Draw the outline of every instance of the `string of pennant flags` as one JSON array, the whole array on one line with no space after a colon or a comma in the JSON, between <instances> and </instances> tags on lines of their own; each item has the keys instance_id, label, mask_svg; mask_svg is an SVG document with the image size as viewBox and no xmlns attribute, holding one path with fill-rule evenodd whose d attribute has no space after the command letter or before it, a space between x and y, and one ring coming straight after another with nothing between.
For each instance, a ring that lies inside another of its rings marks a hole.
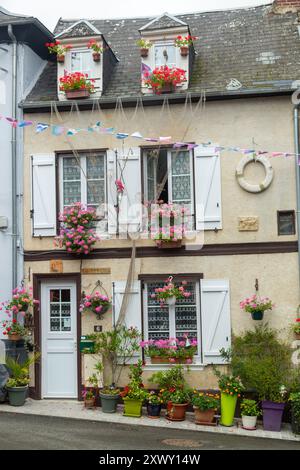
<instances>
[{"instance_id":1,"label":"string of pennant flags","mask_svg":"<svg viewBox=\"0 0 300 470\"><path fill-rule=\"evenodd\" d=\"M35 126L35 133L40 134L49 129L53 136L61 136L65 134L70 137L82 132L87 132L91 133L96 132L105 135L111 135L120 140L124 140L129 137L145 141L145 142L162 143L169 143L173 140L171 136L149 137L144 137L141 133L137 131L131 134L121 132L117 132L115 128L111 127L103 127L100 121L86 128L67 128L61 125L54 125L40 122L36 122L29 120L18 120L13 118L0 115L0 120L5 120L14 128L25 128L29 126ZM212 148L216 152L230 151L245 154L252 154L255 156L267 155L270 157L298 157L298 165L300 165L300 154L287 152L277 151L261 150L227 146L214 146L211 141L199 143L177 142L173 143L173 148L178 148L186 147L189 151L197 147L207 147Z\"/></svg>"}]
</instances>

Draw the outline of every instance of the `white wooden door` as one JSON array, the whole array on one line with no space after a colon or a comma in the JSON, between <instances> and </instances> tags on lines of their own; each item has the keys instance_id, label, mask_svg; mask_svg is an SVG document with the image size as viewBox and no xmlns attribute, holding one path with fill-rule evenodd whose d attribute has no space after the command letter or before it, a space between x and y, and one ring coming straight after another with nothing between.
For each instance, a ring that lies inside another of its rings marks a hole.
<instances>
[{"instance_id":1,"label":"white wooden door","mask_svg":"<svg viewBox=\"0 0 300 470\"><path fill-rule=\"evenodd\" d=\"M77 331L76 284L73 282L53 282L43 282L41 290L41 306L42 342L42 398L77 398Z\"/></svg>"}]
</instances>

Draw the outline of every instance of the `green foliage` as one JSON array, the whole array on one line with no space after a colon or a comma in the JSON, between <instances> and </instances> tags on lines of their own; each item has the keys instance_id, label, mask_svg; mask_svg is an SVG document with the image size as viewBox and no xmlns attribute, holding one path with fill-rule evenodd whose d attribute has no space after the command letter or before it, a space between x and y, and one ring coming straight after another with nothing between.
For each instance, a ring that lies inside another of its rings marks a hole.
<instances>
[{"instance_id":1,"label":"green foliage","mask_svg":"<svg viewBox=\"0 0 300 470\"><path fill-rule=\"evenodd\" d=\"M244 399L241 404L240 409L241 407L241 415L244 416L259 416L261 415L261 411L259 409L256 401L254 400L248 399Z\"/></svg>"},{"instance_id":2,"label":"green foliage","mask_svg":"<svg viewBox=\"0 0 300 470\"><path fill-rule=\"evenodd\" d=\"M158 394L155 393L155 391L150 391L147 395L147 402L152 405L160 405L164 403L164 401L160 393Z\"/></svg>"},{"instance_id":3,"label":"green foliage","mask_svg":"<svg viewBox=\"0 0 300 470\"><path fill-rule=\"evenodd\" d=\"M214 367L214 372L218 379L219 388L222 393L225 393L229 395L236 395L240 396L241 392L244 390L244 386L241 382L240 378L235 375L229 375L223 374Z\"/></svg>"},{"instance_id":4,"label":"green foliage","mask_svg":"<svg viewBox=\"0 0 300 470\"><path fill-rule=\"evenodd\" d=\"M176 388L185 384L184 372L184 368L180 365L176 365L170 369L154 373L149 379L150 382L155 384L161 389L168 389L172 387Z\"/></svg>"},{"instance_id":5,"label":"green foliage","mask_svg":"<svg viewBox=\"0 0 300 470\"><path fill-rule=\"evenodd\" d=\"M290 394L289 400L291 403L293 414L297 421L300 422L300 392L295 392Z\"/></svg>"},{"instance_id":6,"label":"green foliage","mask_svg":"<svg viewBox=\"0 0 300 470\"><path fill-rule=\"evenodd\" d=\"M191 391L189 388L185 387L180 387L174 391L170 392L169 396L167 401L171 401L174 404L185 404L190 402L191 398Z\"/></svg>"},{"instance_id":7,"label":"green foliage","mask_svg":"<svg viewBox=\"0 0 300 470\"><path fill-rule=\"evenodd\" d=\"M205 411L211 409L217 410L219 408L220 402L220 396L217 394L208 393L200 392L194 390L191 400L192 405L202 411Z\"/></svg>"},{"instance_id":8,"label":"green foliage","mask_svg":"<svg viewBox=\"0 0 300 470\"><path fill-rule=\"evenodd\" d=\"M143 371L142 366L142 362L140 359L137 364L130 365L130 371L129 375L130 381L129 383L120 394L123 399L140 400L144 401L147 397L148 394L144 388L142 380L142 375Z\"/></svg>"},{"instance_id":9,"label":"green foliage","mask_svg":"<svg viewBox=\"0 0 300 470\"><path fill-rule=\"evenodd\" d=\"M22 387L28 385L30 380L29 377L29 370L30 366L36 362L41 355L36 353L31 357L29 358L22 364L10 357L7 357L6 361L6 365L10 372L11 377L6 384L7 387Z\"/></svg>"},{"instance_id":10,"label":"green foliage","mask_svg":"<svg viewBox=\"0 0 300 470\"><path fill-rule=\"evenodd\" d=\"M291 352L288 345L278 339L277 332L267 326L256 326L254 330L246 331L243 335L234 337L231 351L223 352L223 357L231 357L231 363L232 371L235 376L239 376L244 386L249 389L254 389L258 394L260 400L270 400L276 402L281 402L285 399L281 390L283 385L290 386L292 375Z\"/></svg>"}]
</instances>

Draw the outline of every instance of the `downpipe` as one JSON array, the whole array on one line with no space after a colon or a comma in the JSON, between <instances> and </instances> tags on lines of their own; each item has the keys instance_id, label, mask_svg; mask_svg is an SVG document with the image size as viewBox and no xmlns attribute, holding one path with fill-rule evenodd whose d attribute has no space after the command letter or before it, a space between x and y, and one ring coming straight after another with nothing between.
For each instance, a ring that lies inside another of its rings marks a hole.
<instances>
[{"instance_id":1,"label":"downpipe","mask_svg":"<svg viewBox=\"0 0 300 470\"><path fill-rule=\"evenodd\" d=\"M17 269L18 269L17 258L18 216L17 205L17 133L17 129L12 125L12 138L11 142L12 156L12 162L11 166L12 176L12 288L14 289L17 285L18 276ZM13 32L13 28L10 23L8 26L8 34L12 42L12 112L12 116L15 120L17 117L17 39Z\"/></svg>"},{"instance_id":2,"label":"downpipe","mask_svg":"<svg viewBox=\"0 0 300 470\"><path fill-rule=\"evenodd\" d=\"M294 132L295 148L295 152L297 155L295 159L296 184L296 213L298 241L298 263L299 283L300 287L300 164L299 166L300 157L298 156L300 153L299 127L299 105L294 106Z\"/></svg>"}]
</instances>

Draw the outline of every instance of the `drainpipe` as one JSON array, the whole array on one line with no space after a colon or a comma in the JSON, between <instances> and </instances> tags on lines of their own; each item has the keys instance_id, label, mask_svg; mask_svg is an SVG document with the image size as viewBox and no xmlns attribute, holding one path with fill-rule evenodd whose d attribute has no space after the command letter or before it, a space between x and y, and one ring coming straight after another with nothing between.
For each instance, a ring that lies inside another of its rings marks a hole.
<instances>
[{"instance_id":1,"label":"drainpipe","mask_svg":"<svg viewBox=\"0 0 300 470\"><path fill-rule=\"evenodd\" d=\"M12 155L12 226L12 288L14 289L17 285L18 276L17 275L17 235L18 223L17 219L18 215L17 210L17 139L17 129L12 125L12 139L11 143ZM8 24L8 34L12 42L12 112L12 116L15 120L17 117L17 40L13 32L12 24Z\"/></svg>"},{"instance_id":2,"label":"drainpipe","mask_svg":"<svg viewBox=\"0 0 300 470\"><path fill-rule=\"evenodd\" d=\"M298 243L298 260L299 280L300 284L300 167L299 165L300 157L297 156L295 160L296 172L296 186L297 208L297 221ZM294 106L294 130L295 148L295 152L298 156L300 154L300 150L299 127L299 105Z\"/></svg>"}]
</instances>

